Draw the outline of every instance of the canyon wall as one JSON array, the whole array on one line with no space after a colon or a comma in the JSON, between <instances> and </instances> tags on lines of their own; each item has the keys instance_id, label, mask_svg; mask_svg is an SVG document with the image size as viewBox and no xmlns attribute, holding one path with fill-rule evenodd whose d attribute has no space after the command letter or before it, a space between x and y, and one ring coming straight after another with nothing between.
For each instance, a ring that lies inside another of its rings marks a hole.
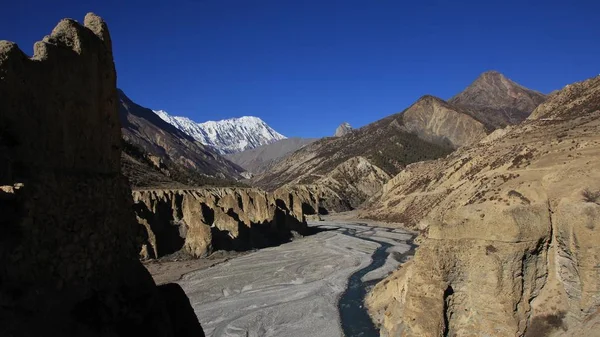
<instances>
[{"instance_id":1,"label":"canyon wall","mask_svg":"<svg viewBox=\"0 0 600 337\"><path fill-rule=\"evenodd\" d=\"M204 336L186 296L176 284L158 288L138 259L140 227L133 214L131 192L120 171L121 137L117 106L116 77L110 36L106 24L97 16L88 13L82 25L71 19L62 20L47 37L35 44L33 57L29 58L13 43L0 40L0 336L118 336L131 335L154 336Z\"/></svg>"},{"instance_id":2,"label":"canyon wall","mask_svg":"<svg viewBox=\"0 0 600 337\"><path fill-rule=\"evenodd\" d=\"M413 260L375 287L366 300L373 317L382 325L382 336L593 336L598 330L600 299L600 172L600 76L568 87L552 95L523 124L496 131L475 146L462 148L443 159L411 165L385 185L381 196L370 201L369 208L361 214L365 217L396 221L421 231L420 243Z\"/></svg>"},{"instance_id":3,"label":"canyon wall","mask_svg":"<svg viewBox=\"0 0 600 337\"><path fill-rule=\"evenodd\" d=\"M217 250L242 250L265 247L289 241L295 233L305 234L307 230L305 214L315 214L318 209L318 200L311 190L303 188L281 189L274 192L267 192L254 188L197 188L193 189L156 190L158 189L133 191L134 207L138 222L146 229L141 257L145 259L161 257L182 250L195 257L203 257Z\"/></svg>"}]
</instances>

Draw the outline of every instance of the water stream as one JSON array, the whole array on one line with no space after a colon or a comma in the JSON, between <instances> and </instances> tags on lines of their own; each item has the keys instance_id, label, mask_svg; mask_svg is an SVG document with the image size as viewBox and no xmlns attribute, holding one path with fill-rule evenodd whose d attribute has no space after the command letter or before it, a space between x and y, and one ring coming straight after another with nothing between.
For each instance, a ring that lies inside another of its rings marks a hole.
<instances>
[{"instance_id":1,"label":"water stream","mask_svg":"<svg viewBox=\"0 0 600 337\"><path fill-rule=\"evenodd\" d=\"M338 305L338 309L340 314L342 329L346 337L375 337L380 336L379 330L372 321L364 304L366 295L381 279L371 280L363 283L362 278L368 273L382 267L385 263L389 255L388 248L393 246L389 243L371 239L364 236L358 236L355 229L345 229L343 234L378 243L380 246L373 252L371 263L365 267L355 272L350 276L347 287L341 296ZM408 257L413 255L416 247L413 243L414 236L405 243L411 247L408 251L402 254L394 254L394 258L401 262L405 262ZM358 224L356 225L367 226L366 224ZM391 232L394 229L386 229ZM400 243L400 240L393 240ZM379 230L387 230L385 229L379 228Z\"/></svg>"}]
</instances>

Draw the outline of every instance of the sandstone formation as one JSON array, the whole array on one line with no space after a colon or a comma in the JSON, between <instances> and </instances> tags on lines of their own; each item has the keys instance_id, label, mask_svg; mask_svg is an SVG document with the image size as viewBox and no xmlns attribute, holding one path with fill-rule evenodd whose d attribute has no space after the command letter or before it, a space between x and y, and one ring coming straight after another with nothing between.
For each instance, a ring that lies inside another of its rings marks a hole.
<instances>
[{"instance_id":1,"label":"sandstone formation","mask_svg":"<svg viewBox=\"0 0 600 337\"><path fill-rule=\"evenodd\" d=\"M345 135L349 133L353 130L352 126L349 123L345 122L344 122L337 127L334 134L334 137L340 137Z\"/></svg>"},{"instance_id":2,"label":"sandstone formation","mask_svg":"<svg viewBox=\"0 0 600 337\"><path fill-rule=\"evenodd\" d=\"M528 89L512 81L497 71L489 71L482 74L463 91L449 100L448 103L468 110L473 117L493 129L499 128L520 123L528 117L534 109L546 99L545 95L533 90Z\"/></svg>"},{"instance_id":3,"label":"sandstone formation","mask_svg":"<svg viewBox=\"0 0 600 337\"><path fill-rule=\"evenodd\" d=\"M173 296L173 284L169 289L157 288L148 273L138 260L140 226L136 222L131 207L131 192L120 172L121 140L115 70L113 62L110 37L106 24L97 16L88 13L82 25L70 19L62 20L47 37L35 44L33 57L29 58L13 43L0 40L0 177L0 336L115 336L136 335L147 336L204 335L185 295ZM174 306L184 315L175 320L169 311Z\"/></svg>"},{"instance_id":4,"label":"sandstone formation","mask_svg":"<svg viewBox=\"0 0 600 337\"><path fill-rule=\"evenodd\" d=\"M554 94L522 124L495 132L474 146L461 148L444 159L410 165L385 185L380 196L372 200L362 216L399 222L421 231L420 245L413 260L375 287L367 302L372 314L382 326L382 335L397 336L570 336L593 335L600 306L600 230L600 101L600 76L590 80L572 85Z\"/></svg>"},{"instance_id":5,"label":"sandstone formation","mask_svg":"<svg viewBox=\"0 0 600 337\"><path fill-rule=\"evenodd\" d=\"M484 125L458 108L450 105L442 100L433 96L424 96L403 112L403 121L409 131L417 134L421 138L430 142L442 144L456 148L466 145L470 145L475 143L484 138L488 133Z\"/></svg>"},{"instance_id":6,"label":"sandstone formation","mask_svg":"<svg viewBox=\"0 0 600 337\"><path fill-rule=\"evenodd\" d=\"M147 235L141 254L142 258L157 258L182 250L195 257L203 257L216 250L241 250L264 247L288 241L292 238L292 231L302 234L306 233L306 221L303 214L315 214L318 208L318 201L311 191L304 189L279 190L273 193L269 193L253 188L199 188L179 190L142 190L134 191L134 207L138 221L145 227Z\"/></svg>"}]
</instances>

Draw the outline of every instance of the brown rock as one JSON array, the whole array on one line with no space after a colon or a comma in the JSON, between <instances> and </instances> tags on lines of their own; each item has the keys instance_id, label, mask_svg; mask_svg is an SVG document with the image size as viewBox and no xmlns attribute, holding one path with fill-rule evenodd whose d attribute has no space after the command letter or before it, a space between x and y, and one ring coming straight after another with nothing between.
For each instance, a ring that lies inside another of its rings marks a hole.
<instances>
[{"instance_id":1,"label":"brown rock","mask_svg":"<svg viewBox=\"0 0 600 337\"><path fill-rule=\"evenodd\" d=\"M0 336L50 335L55 336L110 336L132 334L148 336L174 336L167 311L150 276L137 259L139 227L131 210L131 192L120 172L121 136L117 108L116 77L108 29L102 19L93 14L87 14L83 26L70 19L62 20L53 31L34 47L34 56L30 59L13 43L0 40L0 184L0 281ZM198 332L198 324L189 327Z\"/></svg>"},{"instance_id":2,"label":"brown rock","mask_svg":"<svg viewBox=\"0 0 600 337\"><path fill-rule=\"evenodd\" d=\"M417 134L423 139L434 143L449 144L455 148L476 143L487 135L487 131L484 125L458 108L451 105L438 98L431 96L424 96L406 110L403 114L403 120L408 130Z\"/></svg>"},{"instance_id":3,"label":"brown rock","mask_svg":"<svg viewBox=\"0 0 600 337\"><path fill-rule=\"evenodd\" d=\"M598 268L600 253L597 243L600 238L600 205L594 199L595 191L600 191L600 124L600 76L571 86L551 96L549 100L536 109L529 120L520 125L497 131L476 145L462 148L443 159L411 165L385 185L381 196L371 201L369 209L363 212L362 216L399 222L422 231L421 243L412 262L378 285L367 300L372 313L383 326L384 333L408 336L437 335L477 336L486 335L511 336L533 336L553 333L570 336L577 331L589 331L595 314L600 307L600 273Z\"/></svg>"},{"instance_id":4,"label":"brown rock","mask_svg":"<svg viewBox=\"0 0 600 337\"><path fill-rule=\"evenodd\" d=\"M544 95L538 92L524 87L507 78L502 74L496 71L488 71L483 73L463 91L452 98L448 102L453 105L467 110L474 118L480 121L491 129L501 128L510 125L518 124L527 118L537 106L544 102L546 98Z\"/></svg>"}]
</instances>

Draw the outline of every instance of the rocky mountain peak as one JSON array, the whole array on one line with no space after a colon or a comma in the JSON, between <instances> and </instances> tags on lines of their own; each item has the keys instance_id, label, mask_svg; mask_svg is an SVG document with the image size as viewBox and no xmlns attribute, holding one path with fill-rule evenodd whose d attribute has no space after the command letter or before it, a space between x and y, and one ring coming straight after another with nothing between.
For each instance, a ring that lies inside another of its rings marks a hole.
<instances>
[{"instance_id":1,"label":"rocky mountain peak","mask_svg":"<svg viewBox=\"0 0 600 337\"><path fill-rule=\"evenodd\" d=\"M336 129L334 136L336 137L340 137L345 135L352 131L353 129L351 125L347 122L343 122L343 123L339 125Z\"/></svg>"},{"instance_id":2,"label":"rocky mountain peak","mask_svg":"<svg viewBox=\"0 0 600 337\"><path fill-rule=\"evenodd\" d=\"M474 110L474 116L481 121L496 128L512 124L517 124L527 118L535 108L545 100L545 96L541 93L527 88L511 80L497 71L487 71L482 74L464 90L452 98L448 102L451 104Z\"/></svg>"},{"instance_id":3,"label":"rocky mountain peak","mask_svg":"<svg viewBox=\"0 0 600 337\"><path fill-rule=\"evenodd\" d=\"M432 104L447 105L448 103L441 99L435 96L427 94L420 97L415 103L420 105L427 104Z\"/></svg>"},{"instance_id":4,"label":"rocky mountain peak","mask_svg":"<svg viewBox=\"0 0 600 337\"><path fill-rule=\"evenodd\" d=\"M221 154L231 154L273 143L286 137L276 131L260 118L253 116L246 116L215 121L207 121L202 123L198 123L186 117L169 115L165 110L154 110L154 113L158 115L163 120L189 135L201 143L210 146L216 150Z\"/></svg>"}]
</instances>

